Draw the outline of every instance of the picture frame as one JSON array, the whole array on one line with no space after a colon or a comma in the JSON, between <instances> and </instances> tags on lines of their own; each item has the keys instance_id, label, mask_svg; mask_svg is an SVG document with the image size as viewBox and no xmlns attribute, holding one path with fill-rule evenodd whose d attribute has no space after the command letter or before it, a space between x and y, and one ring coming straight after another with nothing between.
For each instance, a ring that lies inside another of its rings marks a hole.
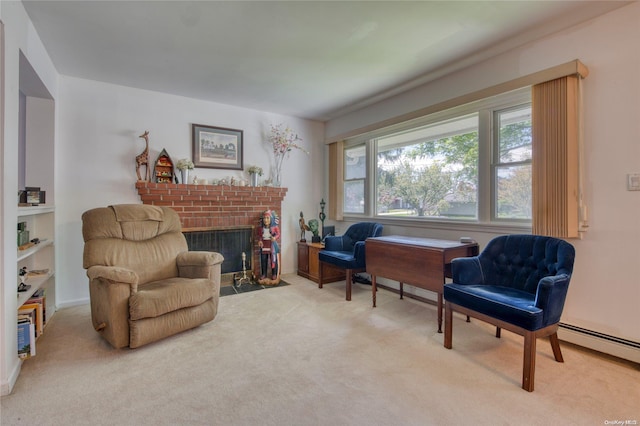
<instances>
[{"instance_id":1,"label":"picture frame","mask_svg":"<svg viewBox=\"0 0 640 426\"><path fill-rule=\"evenodd\" d=\"M42 195L41 192L40 187L25 187L26 197L26 203L35 206L39 205L42 201L41 199Z\"/></svg>"},{"instance_id":2,"label":"picture frame","mask_svg":"<svg viewBox=\"0 0 640 426\"><path fill-rule=\"evenodd\" d=\"M193 162L195 167L220 169L239 170L243 170L243 130L196 124L192 124L192 154Z\"/></svg>"}]
</instances>

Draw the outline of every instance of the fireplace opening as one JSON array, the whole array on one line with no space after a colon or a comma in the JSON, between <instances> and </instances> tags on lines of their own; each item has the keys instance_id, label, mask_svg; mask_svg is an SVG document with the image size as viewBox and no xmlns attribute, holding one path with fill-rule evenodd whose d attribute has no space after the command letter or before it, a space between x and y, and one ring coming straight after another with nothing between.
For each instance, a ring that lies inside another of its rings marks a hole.
<instances>
[{"instance_id":1,"label":"fireplace opening","mask_svg":"<svg viewBox=\"0 0 640 426\"><path fill-rule=\"evenodd\" d=\"M222 274L226 274L242 272L243 266L242 253L244 252L246 257L245 266L247 271L252 271L253 226L228 229L213 229L209 230L184 232L185 237L190 251L210 251L217 252L223 255L224 260L221 266L221 270Z\"/></svg>"}]
</instances>

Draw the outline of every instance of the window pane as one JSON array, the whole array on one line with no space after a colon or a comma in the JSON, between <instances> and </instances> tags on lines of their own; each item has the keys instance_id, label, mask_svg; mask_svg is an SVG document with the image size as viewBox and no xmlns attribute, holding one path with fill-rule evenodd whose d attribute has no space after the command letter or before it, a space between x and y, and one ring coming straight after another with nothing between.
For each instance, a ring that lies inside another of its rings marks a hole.
<instances>
[{"instance_id":1,"label":"window pane","mask_svg":"<svg viewBox=\"0 0 640 426\"><path fill-rule=\"evenodd\" d=\"M498 163L504 163L530 161L532 157L531 109L529 105L527 107L506 111L498 112L499 134L499 146Z\"/></svg>"},{"instance_id":2,"label":"window pane","mask_svg":"<svg viewBox=\"0 0 640 426\"><path fill-rule=\"evenodd\" d=\"M364 180L354 180L345 182L344 183L344 196L343 211L346 213L364 213Z\"/></svg>"},{"instance_id":3,"label":"window pane","mask_svg":"<svg viewBox=\"0 0 640 426\"><path fill-rule=\"evenodd\" d=\"M354 147L345 149L344 151L345 175L344 180L358 179L364 179L366 175L366 149L364 145Z\"/></svg>"},{"instance_id":4,"label":"window pane","mask_svg":"<svg viewBox=\"0 0 640 426\"><path fill-rule=\"evenodd\" d=\"M527 106L496 112L497 121L499 125L499 131L497 143L497 163L495 171L495 208L494 216L498 219L507 219L530 220L532 216L531 199L531 167L532 151L531 106Z\"/></svg>"},{"instance_id":5,"label":"window pane","mask_svg":"<svg viewBox=\"0 0 640 426\"><path fill-rule=\"evenodd\" d=\"M391 135L378 139L377 152L377 198L376 209L378 215L403 216L436 217L452 219L477 219L478 155L478 113Z\"/></svg>"},{"instance_id":6,"label":"window pane","mask_svg":"<svg viewBox=\"0 0 640 426\"><path fill-rule=\"evenodd\" d=\"M496 182L497 190L496 217L502 219L526 219L530 220L532 217L531 188L532 182L530 165L521 165L519 166L501 166L496 169Z\"/></svg>"}]
</instances>

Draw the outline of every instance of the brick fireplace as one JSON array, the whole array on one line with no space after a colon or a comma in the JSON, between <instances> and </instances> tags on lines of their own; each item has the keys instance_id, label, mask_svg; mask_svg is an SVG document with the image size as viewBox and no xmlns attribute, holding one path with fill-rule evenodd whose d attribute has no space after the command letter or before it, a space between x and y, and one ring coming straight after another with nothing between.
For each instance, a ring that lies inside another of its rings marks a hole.
<instances>
[{"instance_id":1,"label":"brick fireplace","mask_svg":"<svg viewBox=\"0 0 640 426\"><path fill-rule=\"evenodd\" d=\"M214 230L242 229L248 226L254 227L258 226L263 210L274 209L282 217L282 202L287 192L287 188L216 185L174 184L137 181L136 188L143 204L171 207L178 212L184 233ZM254 273L259 276L259 260L257 251L255 247L252 251L252 264Z\"/></svg>"}]
</instances>

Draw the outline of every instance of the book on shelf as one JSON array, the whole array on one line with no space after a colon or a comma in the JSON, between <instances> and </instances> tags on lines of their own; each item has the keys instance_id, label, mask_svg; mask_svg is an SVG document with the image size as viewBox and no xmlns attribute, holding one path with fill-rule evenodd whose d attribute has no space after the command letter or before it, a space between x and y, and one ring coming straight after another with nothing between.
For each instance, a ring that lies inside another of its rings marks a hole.
<instances>
[{"instance_id":1,"label":"book on shelf","mask_svg":"<svg viewBox=\"0 0 640 426\"><path fill-rule=\"evenodd\" d=\"M19 314L17 324L17 346L18 356L22 359L26 359L36 355L35 333L36 328L33 321L34 319L33 315L29 314ZM35 310L31 310L31 314L35 312Z\"/></svg>"},{"instance_id":2,"label":"book on shelf","mask_svg":"<svg viewBox=\"0 0 640 426\"><path fill-rule=\"evenodd\" d=\"M42 334L44 326L43 316L44 312L43 303L28 303L28 302L19 307L18 312L19 315L24 313L31 312L35 312L33 323L36 329L36 337L38 337Z\"/></svg>"},{"instance_id":3,"label":"book on shelf","mask_svg":"<svg viewBox=\"0 0 640 426\"><path fill-rule=\"evenodd\" d=\"M26 308L23 306L21 306L18 311L18 319L19 321L24 320L28 320L33 324L35 325L37 320L36 319L36 310L34 307Z\"/></svg>"},{"instance_id":4,"label":"book on shelf","mask_svg":"<svg viewBox=\"0 0 640 426\"><path fill-rule=\"evenodd\" d=\"M44 288L40 288L24 303L27 304L32 304L36 303L42 305L42 316L43 330L47 323L46 304L46 297Z\"/></svg>"}]
</instances>

